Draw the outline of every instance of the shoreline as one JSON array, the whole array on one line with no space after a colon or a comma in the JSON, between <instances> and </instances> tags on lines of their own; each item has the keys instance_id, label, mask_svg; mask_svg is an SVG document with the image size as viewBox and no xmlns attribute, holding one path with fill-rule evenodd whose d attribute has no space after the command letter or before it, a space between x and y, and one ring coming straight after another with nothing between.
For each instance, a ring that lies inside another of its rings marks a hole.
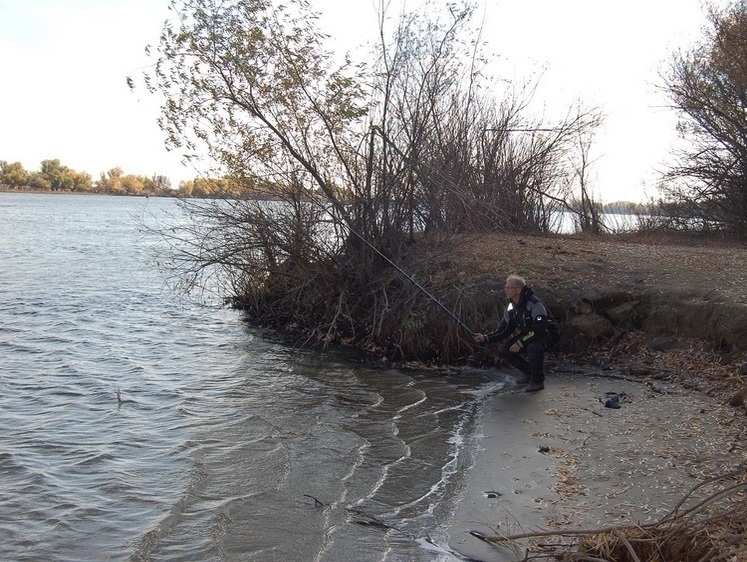
<instances>
[{"instance_id":1,"label":"shoreline","mask_svg":"<svg viewBox=\"0 0 747 562\"><path fill-rule=\"evenodd\" d=\"M174 197L167 194L163 195L153 194L140 194L118 193L102 192L84 191L62 190L25 189L7 188L0 186L0 193L17 194L61 195L68 195L85 196L83 195L98 196L127 197L138 197L142 198L157 197Z\"/></svg>"},{"instance_id":2,"label":"shoreline","mask_svg":"<svg viewBox=\"0 0 747 562\"><path fill-rule=\"evenodd\" d=\"M557 531L559 535L566 531L660 522L697 483L711 476L727 472L747 459L747 453L737 434L744 429L744 415L710 397L678 387L579 373L548 373L545 390L538 393L513 392L496 394L485 402L480 419L477 447L455 508L445 526L449 548L468 559L489 562L506 562L523 559L527 552L541 557L540 543L558 541L528 537L499 544L479 539L471 531L494 537ZM605 407L603 400L608 391L623 397L619 409Z\"/></svg>"}]
</instances>

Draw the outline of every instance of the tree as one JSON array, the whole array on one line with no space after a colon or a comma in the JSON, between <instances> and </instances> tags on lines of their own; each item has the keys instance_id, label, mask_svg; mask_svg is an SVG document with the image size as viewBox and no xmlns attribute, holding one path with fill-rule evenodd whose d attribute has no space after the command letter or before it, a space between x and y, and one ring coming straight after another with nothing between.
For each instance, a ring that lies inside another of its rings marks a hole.
<instances>
[{"instance_id":1,"label":"tree","mask_svg":"<svg viewBox=\"0 0 747 562\"><path fill-rule=\"evenodd\" d=\"M391 265L404 262L414 271L432 262L439 243L464 233L479 235L487 230L547 231L553 207L565 203L558 189L578 133L591 125L585 113L548 125L524 115L532 88L499 100L483 95L481 41L468 27L473 8L454 4L403 17L390 40L385 38L383 7L381 14L381 46L370 64L356 64L327 50L324 36L314 27L316 16L304 0L290 0L284 7L267 0L173 0L172 6L179 19L164 26L153 71L145 76L146 86L164 97L161 123L170 148L181 150L189 161L208 156L215 166L204 174L228 182L231 199L189 203L183 229L163 229L176 248L175 265L183 267L187 286L207 285L217 278L228 284L225 290L259 320L303 328L308 337L393 342L400 353L410 344L396 331L407 306L419 306L415 291ZM213 193L213 180L184 183L179 190L194 195Z\"/></svg>"},{"instance_id":2,"label":"tree","mask_svg":"<svg viewBox=\"0 0 747 562\"><path fill-rule=\"evenodd\" d=\"M145 195L162 195L170 192L171 188L171 182L166 176L155 174L145 181Z\"/></svg>"},{"instance_id":3,"label":"tree","mask_svg":"<svg viewBox=\"0 0 747 562\"><path fill-rule=\"evenodd\" d=\"M665 80L665 87L682 117L677 128L689 145L679 153L678 162L666 173L664 193L687 210L682 227L723 230L738 236L747 235L747 1L741 0L721 9L711 6L703 40L688 51L675 53Z\"/></svg>"},{"instance_id":4,"label":"tree","mask_svg":"<svg viewBox=\"0 0 747 562\"><path fill-rule=\"evenodd\" d=\"M38 179L42 185L53 191L67 191L72 189L74 182L73 171L66 166L62 165L59 159L49 159L41 162L41 166Z\"/></svg>"},{"instance_id":5,"label":"tree","mask_svg":"<svg viewBox=\"0 0 747 562\"><path fill-rule=\"evenodd\" d=\"M145 176L134 174L125 174L123 170L119 167L114 167L107 172L101 174L98 182L96 182L96 190L100 193L106 193L116 195L128 195L132 196L153 195L158 194L161 190L168 189L170 184L164 176L155 175L149 178Z\"/></svg>"},{"instance_id":6,"label":"tree","mask_svg":"<svg viewBox=\"0 0 747 562\"><path fill-rule=\"evenodd\" d=\"M72 180L72 184L71 189L76 192L82 192L87 193L91 192L93 184L91 175L86 172L79 172L72 170L70 172L70 176Z\"/></svg>"},{"instance_id":7,"label":"tree","mask_svg":"<svg viewBox=\"0 0 747 562\"><path fill-rule=\"evenodd\" d=\"M4 161L0 161L0 184L15 188L26 186L29 184L30 175L24 168L20 162L11 163Z\"/></svg>"},{"instance_id":8,"label":"tree","mask_svg":"<svg viewBox=\"0 0 747 562\"><path fill-rule=\"evenodd\" d=\"M95 188L98 193L121 194L125 194L125 187L123 186L122 179L124 176L124 171L119 167L114 167L105 173L101 173L99 180L95 183Z\"/></svg>"},{"instance_id":9,"label":"tree","mask_svg":"<svg viewBox=\"0 0 747 562\"><path fill-rule=\"evenodd\" d=\"M594 199L590 184L589 172L592 162L590 155L593 138L593 129L589 131L578 131L576 158L572 159L571 168L574 172L568 190L573 191L574 183L578 183L579 193L578 199L571 205L576 211L573 219L579 232L589 232L598 235L605 227L601 216L603 212L601 203ZM596 115L597 122L601 122L601 115Z\"/></svg>"}]
</instances>

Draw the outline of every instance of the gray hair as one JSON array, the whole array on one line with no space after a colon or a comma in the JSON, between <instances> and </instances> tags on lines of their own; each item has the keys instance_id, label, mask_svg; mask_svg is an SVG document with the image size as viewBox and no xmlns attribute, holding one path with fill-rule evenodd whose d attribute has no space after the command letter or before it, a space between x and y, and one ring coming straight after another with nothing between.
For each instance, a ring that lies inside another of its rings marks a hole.
<instances>
[{"instance_id":1,"label":"gray hair","mask_svg":"<svg viewBox=\"0 0 747 562\"><path fill-rule=\"evenodd\" d=\"M527 284L525 279L517 274L511 274L507 276L506 282L509 283L513 282L516 285L522 288Z\"/></svg>"}]
</instances>

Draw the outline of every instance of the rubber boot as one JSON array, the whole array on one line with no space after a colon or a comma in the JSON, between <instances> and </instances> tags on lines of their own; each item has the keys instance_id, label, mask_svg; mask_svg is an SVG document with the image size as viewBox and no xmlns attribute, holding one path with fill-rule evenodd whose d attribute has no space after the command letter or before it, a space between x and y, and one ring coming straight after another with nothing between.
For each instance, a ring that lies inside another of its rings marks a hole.
<instances>
[{"instance_id":1,"label":"rubber boot","mask_svg":"<svg viewBox=\"0 0 747 562\"><path fill-rule=\"evenodd\" d=\"M540 381L531 381L533 382L529 382L529 383L525 389L525 392L534 392L539 391L544 389L544 383Z\"/></svg>"}]
</instances>

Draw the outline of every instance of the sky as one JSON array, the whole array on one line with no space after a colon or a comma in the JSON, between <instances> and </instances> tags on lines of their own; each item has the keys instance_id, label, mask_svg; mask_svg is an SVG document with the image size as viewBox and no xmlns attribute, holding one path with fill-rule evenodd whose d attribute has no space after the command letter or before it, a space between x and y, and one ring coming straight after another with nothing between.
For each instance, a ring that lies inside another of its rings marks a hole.
<instances>
[{"instance_id":1,"label":"sky","mask_svg":"<svg viewBox=\"0 0 747 562\"><path fill-rule=\"evenodd\" d=\"M140 77L151 61L144 52L147 44L156 44L165 19L169 17L168 0L0 0L0 58L3 62L0 83L0 161L21 162L27 170L38 171L42 160L58 158L62 164L97 177L116 166L126 173L169 176L173 184L196 177L196 171L183 165L178 154L165 150L163 134L157 126L158 107L156 98L141 88L132 93L126 83L127 76ZM518 82L540 78L535 101L541 107L567 107L579 100L585 107L598 107L606 121L597 133L591 155L595 162L589 179L599 201L643 201L656 196L656 172L664 167L675 138L675 116L661 87L660 75L675 49L689 47L699 36L706 14L701 0L629 0L625 3L594 0L477 0L476 24L482 22L483 38L496 56L496 68L504 76ZM335 44L351 49L376 38L378 0L311 0L313 6L323 13L322 28L335 37ZM391 16L395 16L419 0L391 0Z\"/></svg>"}]
</instances>

